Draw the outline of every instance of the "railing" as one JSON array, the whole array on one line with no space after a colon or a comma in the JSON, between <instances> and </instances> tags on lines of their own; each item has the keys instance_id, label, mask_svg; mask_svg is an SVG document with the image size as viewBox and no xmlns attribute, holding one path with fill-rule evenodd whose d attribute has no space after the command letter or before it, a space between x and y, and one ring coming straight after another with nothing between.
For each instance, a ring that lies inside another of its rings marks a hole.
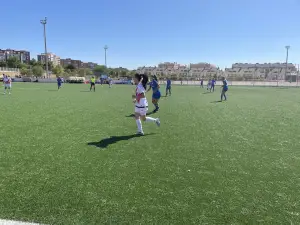
<instances>
[{"instance_id":1,"label":"railing","mask_svg":"<svg viewBox=\"0 0 300 225\"><path fill-rule=\"evenodd\" d=\"M0 71L3 72L19 72L19 69L17 68L10 68L0 67Z\"/></svg>"}]
</instances>

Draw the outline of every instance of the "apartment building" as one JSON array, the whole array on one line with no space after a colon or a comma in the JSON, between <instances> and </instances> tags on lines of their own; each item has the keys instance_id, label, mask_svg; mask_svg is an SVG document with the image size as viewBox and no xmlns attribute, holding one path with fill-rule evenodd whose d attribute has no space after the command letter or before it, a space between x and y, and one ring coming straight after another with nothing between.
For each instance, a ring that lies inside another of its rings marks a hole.
<instances>
[{"instance_id":1,"label":"apartment building","mask_svg":"<svg viewBox=\"0 0 300 225\"><path fill-rule=\"evenodd\" d=\"M82 64L82 68L85 68L93 70L98 64L97 63L89 62L83 62Z\"/></svg>"},{"instance_id":2,"label":"apartment building","mask_svg":"<svg viewBox=\"0 0 300 225\"><path fill-rule=\"evenodd\" d=\"M73 65L76 69L82 68L83 62L80 60L74 60L70 58L65 58L67 59L60 59L60 62L61 66L65 67L69 65Z\"/></svg>"},{"instance_id":3,"label":"apartment building","mask_svg":"<svg viewBox=\"0 0 300 225\"><path fill-rule=\"evenodd\" d=\"M55 54L51 53L47 53L48 62L52 62L54 66L60 65L60 57ZM44 63L46 62L46 55L47 54L43 53L39 55L38 54L37 59L38 61Z\"/></svg>"},{"instance_id":4,"label":"apartment building","mask_svg":"<svg viewBox=\"0 0 300 225\"><path fill-rule=\"evenodd\" d=\"M9 58L11 57L15 57L19 59L22 63L26 63L29 64L30 62L30 52L28 51L23 50L5 49L0 49L0 61L5 61Z\"/></svg>"},{"instance_id":5,"label":"apartment building","mask_svg":"<svg viewBox=\"0 0 300 225\"><path fill-rule=\"evenodd\" d=\"M80 60L76 60L69 58L65 58L67 59L60 59L60 65L64 67L69 66L67 65L72 65L77 69L84 68L93 70L98 64L97 63L89 62L83 62Z\"/></svg>"}]
</instances>

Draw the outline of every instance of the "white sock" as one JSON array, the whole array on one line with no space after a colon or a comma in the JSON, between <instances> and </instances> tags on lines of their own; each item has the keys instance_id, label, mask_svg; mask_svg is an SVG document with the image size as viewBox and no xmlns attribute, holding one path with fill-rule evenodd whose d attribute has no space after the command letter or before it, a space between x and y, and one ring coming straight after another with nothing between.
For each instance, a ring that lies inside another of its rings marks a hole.
<instances>
[{"instance_id":1,"label":"white sock","mask_svg":"<svg viewBox=\"0 0 300 225\"><path fill-rule=\"evenodd\" d=\"M142 128L142 124L140 119L137 119L136 122L138 130L138 132L143 132Z\"/></svg>"},{"instance_id":2,"label":"white sock","mask_svg":"<svg viewBox=\"0 0 300 225\"><path fill-rule=\"evenodd\" d=\"M156 122L157 119L155 118L150 117L146 117L146 122Z\"/></svg>"}]
</instances>

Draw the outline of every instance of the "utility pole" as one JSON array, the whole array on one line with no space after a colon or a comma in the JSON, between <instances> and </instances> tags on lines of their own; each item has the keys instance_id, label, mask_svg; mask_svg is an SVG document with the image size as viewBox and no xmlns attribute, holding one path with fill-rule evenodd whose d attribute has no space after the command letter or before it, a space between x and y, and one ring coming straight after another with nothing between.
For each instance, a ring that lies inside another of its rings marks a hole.
<instances>
[{"instance_id":1,"label":"utility pole","mask_svg":"<svg viewBox=\"0 0 300 225\"><path fill-rule=\"evenodd\" d=\"M104 46L105 56L105 67L107 67L107 52L108 46L106 45Z\"/></svg>"},{"instance_id":2,"label":"utility pole","mask_svg":"<svg viewBox=\"0 0 300 225\"><path fill-rule=\"evenodd\" d=\"M298 83L299 75L299 63L297 66L297 81L295 82L297 82L296 86L298 87Z\"/></svg>"},{"instance_id":3,"label":"utility pole","mask_svg":"<svg viewBox=\"0 0 300 225\"><path fill-rule=\"evenodd\" d=\"M43 26L44 28L44 40L45 56L46 71L46 75L47 79L49 75L48 66L48 58L47 47L46 34L46 30L47 18L46 16L44 20L40 20L40 22Z\"/></svg>"},{"instance_id":4,"label":"utility pole","mask_svg":"<svg viewBox=\"0 0 300 225\"><path fill-rule=\"evenodd\" d=\"M289 52L290 46L285 46L286 50L286 65L285 72L285 76L284 80L285 78L284 83L286 81L287 73L288 66L288 62Z\"/></svg>"}]
</instances>

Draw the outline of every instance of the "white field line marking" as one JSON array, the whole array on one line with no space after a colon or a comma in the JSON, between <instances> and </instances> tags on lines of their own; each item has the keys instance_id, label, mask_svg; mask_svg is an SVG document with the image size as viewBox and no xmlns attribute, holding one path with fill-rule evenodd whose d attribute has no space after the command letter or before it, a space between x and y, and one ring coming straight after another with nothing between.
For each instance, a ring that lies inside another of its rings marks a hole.
<instances>
[{"instance_id":1,"label":"white field line marking","mask_svg":"<svg viewBox=\"0 0 300 225\"><path fill-rule=\"evenodd\" d=\"M19 221L7 220L1 220L0 218L0 225L43 225L41 224L34 223L24 222Z\"/></svg>"},{"instance_id":2,"label":"white field line marking","mask_svg":"<svg viewBox=\"0 0 300 225\"><path fill-rule=\"evenodd\" d=\"M40 90L42 88L15 88L15 89L28 90Z\"/></svg>"}]
</instances>

